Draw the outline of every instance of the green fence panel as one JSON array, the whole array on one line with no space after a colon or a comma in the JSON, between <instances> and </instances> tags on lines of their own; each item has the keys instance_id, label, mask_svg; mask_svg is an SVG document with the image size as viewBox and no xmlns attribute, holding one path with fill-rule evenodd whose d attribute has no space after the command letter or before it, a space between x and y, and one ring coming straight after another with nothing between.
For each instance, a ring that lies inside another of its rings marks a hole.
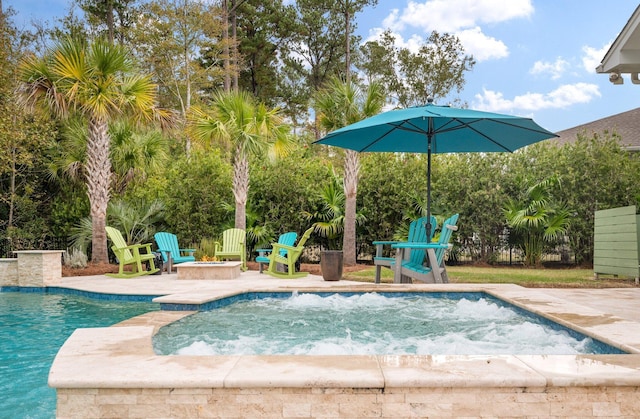
<instances>
[{"instance_id":1,"label":"green fence panel","mask_svg":"<svg viewBox=\"0 0 640 419\"><path fill-rule=\"evenodd\" d=\"M635 205L598 211L595 212L594 233L594 271L595 275L602 274L618 275L636 278L640 277L639 267L640 259L638 244L640 237L638 227L640 217L637 213Z\"/></svg>"}]
</instances>

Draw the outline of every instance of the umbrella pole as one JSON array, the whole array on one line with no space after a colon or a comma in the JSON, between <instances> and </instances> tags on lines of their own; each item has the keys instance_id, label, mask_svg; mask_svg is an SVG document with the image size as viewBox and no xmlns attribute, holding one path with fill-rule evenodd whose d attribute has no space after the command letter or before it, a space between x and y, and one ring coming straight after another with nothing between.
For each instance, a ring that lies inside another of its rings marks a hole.
<instances>
[{"instance_id":1,"label":"umbrella pole","mask_svg":"<svg viewBox=\"0 0 640 419\"><path fill-rule=\"evenodd\" d=\"M428 137L427 152L428 161L427 164L427 221L426 228L427 238L430 238L432 229L431 222L431 161L432 134L433 129L432 124L432 120L430 117L429 121L429 125L427 137Z\"/></svg>"}]
</instances>

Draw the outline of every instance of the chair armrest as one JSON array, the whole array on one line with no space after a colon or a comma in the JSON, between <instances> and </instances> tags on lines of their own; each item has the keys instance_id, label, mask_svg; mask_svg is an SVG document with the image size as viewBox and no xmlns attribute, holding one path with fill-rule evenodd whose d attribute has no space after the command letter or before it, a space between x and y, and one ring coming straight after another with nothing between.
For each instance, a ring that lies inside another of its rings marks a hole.
<instances>
[{"instance_id":1,"label":"chair armrest","mask_svg":"<svg viewBox=\"0 0 640 419\"><path fill-rule=\"evenodd\" d=\"M298 247L287 245L282 244L274 243L272 251L274 252L274 253L279 251L280 250L295 251L301 249Z\"/></svg>"},{"instance_id":2,"label":"chair armrest","mask_svg":"<svg viewBox=\"0 0 640 419\"><path fill-rule=\"evenodd\" d=\"M389 245L397 243L400 243L397 241L373 241L372 244L377 245L384 245L388 244Z\"/></svg>"},{"instance_id":3,"label":"chair armrest","mask_svg":"<svg viewBox=\"0 0 640 419\"><path fill-rule=\"evenodd\" d=\"M192 249L188 248L190 249L179 249L179 252L182 253L188 253L189 256L192 256L194 252L195 254L196 249Z\"/></svg>"},{"instance_id":4,"label":"chair armrest","mask_svg":"<svg viewBox=\"0 0 640 419\"><path fill-rule=\"evenodd\" d=\"M134 244L132 245L127 245L129 246L118 248L121 249L126 249L133 250L143 248L149 248L149 250L150 252L151 244Z\"/></svg>"},{"instance_id":5,"label":"chair armrest","mask_svg":"<svg viewBox=\"0 0 640 419\"><path fill-rule=\"evenodd\" d=\"M398 241L374 241L373 244L376 245L376 253L375 257L382 257L383 255L383 249L384 245L392 245L398 243Z\"/></svg>"},{"instance_id":6,"label":"chair armrest","mask_svg":"<svg viewBox=\"0 0 640 419\"><path fill-rule=\"evenodd\" d=\"M168 260L169 259L171 258L171 250L167 249L159 248L156 250L161 253L165 253Z\"/></svg>"},{"instance_id":7,"label":"chair armrest","mask_svg":"<svg viewBox=\"0 0 640 419\"><path fill-rule=\"evenodd\" d=\"M255 251L259 253L258 257L266 257L268 253L272 253L272 249L270 248L268 249L256 249Z\"/></svg>"},{"instance_id":8,"label":"chair armrest","mask_svg":"<svg viewBox=\"0 0 640 419\"><path fill-rule=\"evenodd\" d=\"M140 243L139 248L146 248L146 252L149 254L153 253L152 248L151 250L152 244L153 243L144 243L146 244L141 244Z\"/></svg>"},{"instance_id":9,"label":"chair armrest","mask_svg":"<svg viewBox=\"0 0 640 419\"><path fill-rule=\"evenodd\" d=\"M411 243L404 242L398 243L392 245L391 247L397 249L438 249L445 248L445 249L449 248L449 244L429 243L417 243L419 242Z\"/></svg>"},{"instance_id":10,"label":"chair armrest","mask_svg":"<svg viewBox=\"0 0 640 419\"><path fill-rule=\"evenodd\" d=\"M139 255L142 248L146 249L146 253L151 254L152 252L151 247L151 243L146 243L148 244L139 244L127 245L129 246L119 248L119 251L123 251L127 249L131 250L132 251L134 255Z\"/></svg>"}]
</instances>

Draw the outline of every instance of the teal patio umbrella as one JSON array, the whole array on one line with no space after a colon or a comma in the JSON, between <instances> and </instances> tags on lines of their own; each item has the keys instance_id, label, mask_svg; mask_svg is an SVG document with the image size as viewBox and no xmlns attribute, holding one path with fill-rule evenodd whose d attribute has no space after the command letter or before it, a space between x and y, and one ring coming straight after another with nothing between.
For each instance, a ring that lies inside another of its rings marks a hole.
<instances>
[{"instance_id":1,"label":"teal patio umbrella","mask_svg":"<svg viewBox=\"0 0 640 419\"><path fill-rule=\"evenodd\" d=\"M444 106L433 105L431 100L424 106L393 110L373 116L331 132L313 143L334 146L362 152L390 152L427 153L427 221L431 214L431 153L487 152L512 152L522 147L557 135L541 127L529 118ZM427 232L432 227L427 224Z\"/></svg>"}]
</instances>

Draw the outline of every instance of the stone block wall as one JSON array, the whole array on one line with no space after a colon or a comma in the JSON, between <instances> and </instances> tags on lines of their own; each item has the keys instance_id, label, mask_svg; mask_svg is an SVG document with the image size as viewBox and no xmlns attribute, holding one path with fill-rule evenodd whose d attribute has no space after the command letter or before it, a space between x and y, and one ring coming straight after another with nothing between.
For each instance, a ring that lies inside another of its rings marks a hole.
<instances>
[{"instance_id":1,"label":"stone block wall","mask_svg":"<svg viewBox=\"0 0 640 419\"><path fill-rule=\"evenodd\" d=\"M41 287L55 284L61 280L62 264L62 255L63 251L59 250L42 251L34 250L28 250L24 251L16 251L18 263L18 285L24 287Z\"/></svg>"},{"instance_id":2,"label":"stone block wall","mask_svg":"<svg viewBox=\"0 0 640 419\"><path fill-rule=\"evenodd\" d=\"M378 388L364 389L342 388L259 388L245 389L223 388L128 389L122 388L91 389L87 388L75 389L57 388L57 418L230 418L249 417L272 418L403 418L426 417L536 417L555 418L578 417L640 418L640 388L631 386L613 387L585 386L581 387L553 387L531 388L527 387L437 388Z\"/></svg>"},{"instance_id":3,"label":"stone block wall","mask_svg":"<svg viewBox=\"0 0 640 419\"><path fill-rule=\"evenodd\" d=\"M0 286L18 286L18 264L17 259L13 258L0 258Z\"/></svg>"}]
</instances>

